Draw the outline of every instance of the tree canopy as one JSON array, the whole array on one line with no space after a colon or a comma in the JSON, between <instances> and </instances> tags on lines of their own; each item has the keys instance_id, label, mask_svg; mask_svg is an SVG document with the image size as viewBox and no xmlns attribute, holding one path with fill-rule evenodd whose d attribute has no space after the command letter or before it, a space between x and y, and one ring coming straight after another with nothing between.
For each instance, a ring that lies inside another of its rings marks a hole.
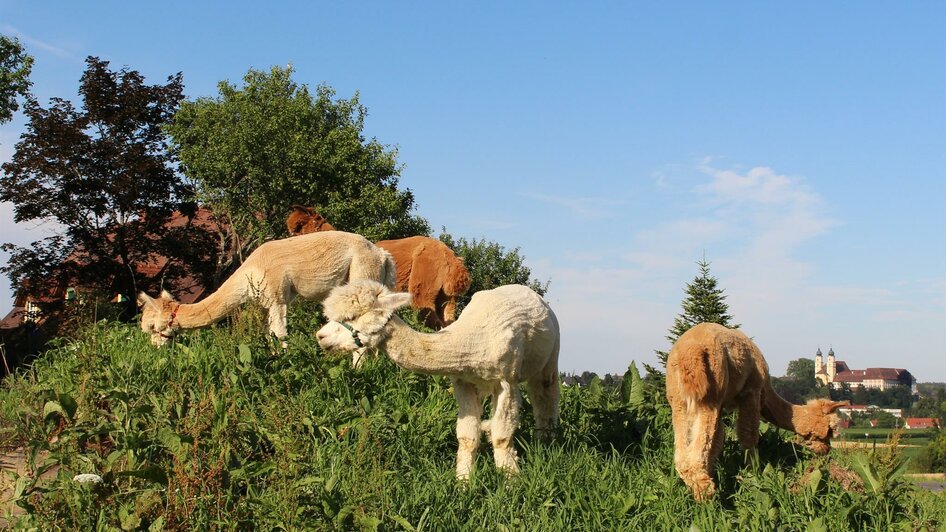
<instances>
[{"instance_id":1,"label":"tree canopy","mask_svg":"<svg viewBox=\"0 0 946 532\"><path fill-rule=\"evenodd\" d=\"M53 98L47 109L30 98L23 109L28 121L11 161L2 166L0 200L13 202L15 222L53 221L58 233L25 248L5 244L3 248L11 252L10 263L0 269L9 276L16 290L25 278L34 289L49 284L51 276L60 275L83 286L124 294L134 301L135 290L149 288L149 283L165 276L169 282L184 275L180 269L166 267L152 278L143 278L136 266L153 261L156 255L178 257L185 253L202 253L194 236L182 228L170 231L164 226L174 210L193 213L194 205L185 201L190 194L177 169L176 159L170 154L162 128L177 110L183 90L181 73L169 77L166 84L147 85L142 75L134 70L111 71L108 62L90 56L80 82L81 108L62 98Z\"/></svg>"},{"instance_id":2,"label":"tree canopy","mask_svg":"<svg viewBox=\"0 0 946 532\"><path fill-rule=\"evenodd\" d=\"M780 378L773 375L771 381L773 387L779 395L790 402L798 404L817 397L827 397L830 391L819 381L815 380L815 361L809 358L799 358L789 362L786 371L785 376Z\"/></svg>"},{"instance_id":3,"label":"tree canopy","mask_svg":"<svg viewBox=\"0 0 946 532\"><path fill-rule=\"evenodd\" d=\"M266 239L286 236L285 220L293 203L315 207L338 229L358 233L373 241L430 233L427 221L413 213L415 202L412 191L398 189L398 178L401 168L397 161L397 150L365 138L362 132L367 111L360 103L357 93L350 99L335 98L335 91L326 85L318 86L313 95L307 86L294 83L291 68L273 67L268 73L251 69L244 77L242 88L225 81L218 83L219 95L184 102L168 129L187 176L195 180L200 201L210 206L215 213L229 217L237 250L244 252Z\"/></svg>"},{"instance_id":4,"label":"tree canopy","mask_svg":"<svg viewBox=\"0 0 946 532\"><path fill-rule=\"evenodd\" d=\"M31 83L29 77L32 68L33 58L27 54L18 39L0 35L0 124L10 121L13 115L19 108L18 98L28 96Z\"/></svg>"}]
</instances>

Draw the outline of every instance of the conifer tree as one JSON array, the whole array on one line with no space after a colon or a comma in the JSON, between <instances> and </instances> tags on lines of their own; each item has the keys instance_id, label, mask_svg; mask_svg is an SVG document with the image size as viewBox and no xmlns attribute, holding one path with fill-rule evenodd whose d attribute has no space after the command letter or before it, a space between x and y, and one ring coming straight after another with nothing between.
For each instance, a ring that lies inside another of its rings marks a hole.
<instances>
[{"instance_id":1,"label":"conifer tree","mask_svg":"<svg viewBox=\"0 0 946 532\"><path fill-rule=\"evenodd\" d=\"M668 332L667 339L671 345L684 333L696 324L708 322L716 323L731 328L739 328L738 324L731 324L733 317L728 314L728 305L725 301L726 297L723 289L718 287L718 280L710 274L710 263L704 258L697 263L701 271L685 288L686 297L681 304L684 311L676 317L672 328ZM662 365L666 367L668 352L657 350L657 355Z\"/></svg>"}]
</instances>

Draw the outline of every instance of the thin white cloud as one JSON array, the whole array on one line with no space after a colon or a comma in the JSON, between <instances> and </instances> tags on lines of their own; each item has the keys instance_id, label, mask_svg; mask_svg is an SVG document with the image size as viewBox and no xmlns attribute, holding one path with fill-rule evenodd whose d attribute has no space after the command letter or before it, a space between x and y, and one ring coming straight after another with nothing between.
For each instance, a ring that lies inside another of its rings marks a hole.
<instances>
[{"instance_id":1,"label":"thin white cloud","mask_svg":"<svg viewBox=\"0 0 946 532\"><path fill-rule=\"evenodd\" d=\"M612 218L618 215L613 208L621 205L625 202L604 197L585 197L559 196L530 192L521 192L520 196L548 204L564 207L572 214L584 219L599 219Z\"/></svg>"},{"instance_id":2,"label":"thin white cloud","mask_svg":"<svg viewBox=\"0 0 946 532\"><path fill-rule=\"evenodd\" d=\"M6 24L1 27L3 33L13 35L25 43L29 48L42 50L63 58L76 58L76 54L65 48L31 36L24 33L12 26Z\"/></svg>"}]
</instances>

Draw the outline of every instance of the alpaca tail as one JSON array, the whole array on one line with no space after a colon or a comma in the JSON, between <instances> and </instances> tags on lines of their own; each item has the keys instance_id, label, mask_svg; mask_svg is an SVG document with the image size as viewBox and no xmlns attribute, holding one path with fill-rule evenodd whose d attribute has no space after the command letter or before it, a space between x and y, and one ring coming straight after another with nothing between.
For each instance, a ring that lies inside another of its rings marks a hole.
<instances>
[{"instance_id":1,"label":"alpaca tail","mask_svg":"<svg viewBox=\"0 0 946 532\"><path fill-rule=\"evenodd\" d=\"M391 254L386 250L382 248L378 248L382 254L384 263L383 266L383 272L382 281L384 285L393 290L397 282L397 277L396 264Z\"/></svg>"},{"instance_id":2,"label":"alpaca tail","mask_svg":"<svg viewBox=\"0 0 946 532\"><path fill-rule=\"evenodd\" d=\"M467 292L471 285L471 279L468 270L460 257L454 257L454 260L450 261L448 268L447 275L444 281L443 288L444 293L449 296L460 296Z\"/></svg>"},{"instance_id":3,"label":"alpaca tail","mask_svg":"<svg viewBox=\"0 0 946 532\"><path fill-rule=\"evenodd\" d=\"M711 352L709 347L698 343L690 343L674 347L674 353L676 360L676 375L678 386L688 405L694 403L715 400L719 390L725 389L724 382L720 382L724 376L720 375L714 375L710 363Z\"/></svg>"}]
</instances>

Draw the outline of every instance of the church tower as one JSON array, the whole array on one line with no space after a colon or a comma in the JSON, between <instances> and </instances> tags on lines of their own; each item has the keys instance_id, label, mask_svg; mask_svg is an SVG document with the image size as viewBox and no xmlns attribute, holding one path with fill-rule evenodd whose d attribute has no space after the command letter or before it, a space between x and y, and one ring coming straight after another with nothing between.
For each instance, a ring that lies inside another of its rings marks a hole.
<instances>
[{"instance_id":1,"label":"church tower","mask_svg":"<svg viewBox=\"0 0 946 532\"><path fill-rule=\"evenodd\" d=\"M836 360L833 348L829 348L827 359L827 366L826 370L829 380L829 382L833 382L836 376Z\"/></svg>"},{"instance_id":2,"label":"church tower","mask_svg":"<svg viewBox=\"0 0 946 532\"><path fill-rule=\"evenodd\" d=\"M824 366L823 361L823 357L822 352L819 347L816 353L815 360L815 373L816 375L820 374Z\"/></svg>"}]
</instances>

